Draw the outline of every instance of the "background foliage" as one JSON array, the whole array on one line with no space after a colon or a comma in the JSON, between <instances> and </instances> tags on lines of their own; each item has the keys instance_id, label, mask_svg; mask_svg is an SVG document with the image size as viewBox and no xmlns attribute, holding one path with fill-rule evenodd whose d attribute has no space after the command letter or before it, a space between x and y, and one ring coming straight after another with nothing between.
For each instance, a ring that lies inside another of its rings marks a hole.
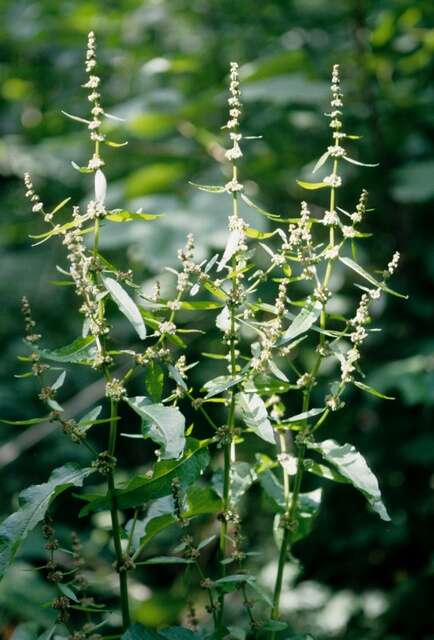
<instances>
[{"instance_id":1,"label":"background foliage","mask_svg":"<svg viewBox=\"0 0 434 640\"><path fill-rule=\"evenodd\" d=\"M405 640L434 638L430 593L433 589L434 558L432 554L434 436L430 427L434 397L434 341L432 336L434 261L434 242L430 222L434 185L433 6L431 0L365 0L266 2L217 0L91 1L79 0L1 1L1 115L0 170L2 187L0 224L1 304L0 415L26 418L39 414L33 383L11 377L19 368L15 356L22 351L19 299L28 294L46 339L54 346L65 343L76 328L75 302L66 288L50 286L59 258L54 244L30 249L29 234L40 230L25 201L21 177L30 168L44 200L58 203L65 195L65 185L78 202L87 179L72 170L70 159L81 163L87 159L87 134L59 112L85 113L86 95L77 88L84 81L83 54L87 31L94 28L99 38L99 60L103 64L105 106L127 120L112 135L130 140L127 148L109 151L107 171L110 185L110 206L126 205L166 215L159 222L126 224L104 233L103 242L118 264L134 266L147 289L165 264L172 264L188 230L195 232L199 256L223 247L227 212L212 195L192 190L187 180L211 185L222 180L217 161L223 157L219 129L225 119L225 83L229 60L240 61L246 116L244 129L264 139L249 144L242 167L251 191L268 210L293 215L303 194L294 179L307 176L330 136L321 113L326 108L331 64L340 62L346 102L346 130L364 136L357 149L366 162L380 161L380 170L348 171L346 195L349 208L363 186L369 190L375 211L369 221L378 233L369 253L375 266L386 264L395 248L403 252L402 266L395 282L397 289L411 293L407 304L387 297L381 323L386 330L368 345L368 382L398 398L390 404L359 394L353 411L338 413L329 433L356 444L379 476L393 522L388 526L369 515L351 489L327 487L326 500L312 536L294 548L303 566L289 568L282 608L295 629L310 630L322 638ZM49 426L37 426L21 432L4 426L0 434L1 516L7 514L21 487L47 479L47 469L85 455ZM49 588L36 574L25 571L26 563L42 556L42 543L36 535L24 546L19 565L0 586L0 632L8 639L18 623L43 622L50 614L38 604L50 598ZM150 625L176 622L182 614L182 575L172 567L155 572L150 566L134 586L137 620ZM267 516L251 518L257 496L243 504L246 532L265 555L264 584L272 572L276 554ZM90 538L83 532L87 554L101 573L96 557L107 541L106 523L100 518L100 528ZM79 408L84 399L78 392L88 382L81 377L70 384L72 408ZM199 353L219 337L206 325L207 336L193 343ZM120 464L143 464L142 454L132 446ZM65 510L55 516L67 531L74 514ZM89 378L95 400L103 391ZM20 626L14 639L30 629Z\"/></svg>"}]
</instances>

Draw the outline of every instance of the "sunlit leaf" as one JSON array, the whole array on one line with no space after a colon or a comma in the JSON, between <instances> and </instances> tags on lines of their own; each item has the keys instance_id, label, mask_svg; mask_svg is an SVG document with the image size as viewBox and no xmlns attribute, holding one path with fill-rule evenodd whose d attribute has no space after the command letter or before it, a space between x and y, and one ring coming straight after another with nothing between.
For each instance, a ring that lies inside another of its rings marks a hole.
<instances>
[{"instance_id":1,"label":"sunlit leaf","mask_svg":"<svg viewBox=\"0 0 434 640\"><path fill-rule=\"evenodd\" d=\"M390 517L383 502L377 479L370 469L362 455L350 444L339 445L336 441L331 439L317 443L307 443L308 447L322 455L324 459L335 467L341 475L348 479L353 486L364 494L373 510L385 521L390 521Z\"/></svg>"},{"instance_id":2,"label":"sunlit leaf","mask_svg":"<svg viewBox=\"0 0 434 640\"><path fill-rule=\"evenodd\" d=\"M111 278L104 276L102 276L103 283L121 312L130 322L135 329L137 333L142 340L146 338L147 333L145 324L142 316L135 302L117 281Z\"/></svg>"}]
</instances>

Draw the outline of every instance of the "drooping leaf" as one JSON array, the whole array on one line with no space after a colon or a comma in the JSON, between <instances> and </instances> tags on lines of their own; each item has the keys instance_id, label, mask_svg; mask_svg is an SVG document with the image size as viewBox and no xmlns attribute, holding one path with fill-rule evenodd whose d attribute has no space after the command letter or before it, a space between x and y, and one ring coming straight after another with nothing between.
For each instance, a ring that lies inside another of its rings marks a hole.
<instances>
[{"instance_id":1,"label":"drooping leaf","mask_svg":"<svg viewBox=\"0 0 434 640\"><path fill-rule=\"evenodd\" d=\"M358 166L369 167L375 167L379 166L379 163L372 163L374 164L365 163L361 162L349 157L344 155L343 158L346 161L350 163Z\"/></svg>"},{"instance_id":2,"label":"drooping leaf","mask_svg":"<svg viewBox=\"0 0 434 640\"><path fill-rule=\"evenodd\" d=\"M78 338L68 345L52 350L41 348L37 348L38 354L43 358L52 361L63 363L79 363L88 361L92 356L92 350L95 339L92 335L85 338Z\"/></svg>"},{"instance_id":3,"label":"drooping leaf","mask_svg":"<svg viewBox=\"0 0 434 640\"><path fill-rule=\"evenodd\" d=\"M182 389L187 390L188 388L186 383L179 370L176 366L170 365L168 365L169 376L175 381L177 385L181 387Z\"/></svg>"},{"instance_id":4,"label":"drooping leaf","mask_svg":"<svg viewBox=\"0 0 434 640\"><path fill-rule=\"evenodd\" d=\"M309 330L311 326L315 323L321 313L322 305L317 301L312 304L305 306L292 321L290 325L286 330L279 341L277 346L283 345Z\"/></svg>"},{"instance_id":5,"label":"drooping leaf","mask_svg":"<svg viewBox=\"0 0 434 640\"><path fill-rule=\"evenodd\" d=\"M281 421L282 424L289 423L295 423L299 422L304 421L310 418L318 415L324 412L326 408L313 408L309 410L296 415Z\"/></svg>"},{"instance_id":6,"label":"drooping leaf","mask_svg":"<svg viewBox=\"0 0 434 640\"><path fill-rule=\"evenodd\" d=\"M66 375L66 371L62 371L62 372L57 378L53 384L52 383L51 388L54 392L55 391L62 387L64 383Z\"/></svg>"},{"instance_id":7,"label":"drooping leaf","mask_svg":"<svg viewBox=\"0 0 434 640\"><path fill-rule=\"evenodd\" d=\"M390 396L385 395L379 391L360 381L355 380L354 379L353 384L360 389L376 397L387 400L395 400L395 398Z\"/></svg>"},{"instance_id":8,"label":"drooping leaf","mask_svg":"<svg viewBox=\"0 0 434 640\"><path fill-rule=\"evenodd\" d=\"M211 193L225 193L226 191L225 187L223 186L211 185L203 185L192 182L188 183L202 191L205 191Z\"/></svg>"},{"instance_id":9,"label":"drooping leaf","mask_svg":"<svg viewBox=\"0 0 434 640\"><path fill-rule=\"evenodd\" d=\"M330 151L326 151L319 159L316 163L313 170L312 169L312 173L315 173L318 169L322 167L329 157L330 155Z\"/></svg>"},{"instance_id":10,"label":"drooping leaf","mask_svg":"<svg viewBox=\"0 0 434 640\"><path fill-rule=\"evenodd\" d=\"M103 276L102 279L107 290L121 312L128 319L135 329L137 333L142 340L146 338L147 333L145 324L142 316L135 302L117 281L111 278Z\"/></svg>"},{"instance_id":11,"label":"drooping leaf","mask_svg":"<svg viewBox=\"0 0 434 640\"><path fill-rule=\"evenodd\" d=\"M127 398L128 405L142 418L142 433L144 437L148 437L161 446L160 457L163 460L175 459L179 457L183 451L185 446L185 419L177 407L168 407L161 404L151 404L149 398L142 396L131 398Z\"/></svg>"},{"instance_id":12,"label":"drooping leaf","mask_svg":"<svg viewBox=\"0 0 434 640\"><path fill-rule=\"evenodd\" d=\"M307 446L321 455L329 463L335 467L341 475L348 479L351 484L357 489L361 491L374 511L385 521L390 521L390 517L383 502L377 479L367 464L363 456L350 444L339 445L336 441L330 439L325 441L317 443L308 443Z\"/></svg>"},{"instance_id":13,"label":"drooping leaf","mask_svg":"<svg viewBox=\"0 0 434 640\"><path fill-rule=\"evenodd\" d=\"M161 367L153 360L151 360L146 369L145 376L145 381L147 390L152 401L157 403L161 401L164 383L164 373Z\"/></svg>"},{"instance_id":14,"label":"drooping leaf","mask_svg":"<svg viewBox=\"0 0 434 640\"><path fill-rule=\"evenodd\" d=\"M159 214L142 213L136 212L136 213L123 210L112 210L106 215L106 219L111 221L120 223L125 222L129 222L135 220L141 220L145 221L154 220L162 216Z\"/></svg>"},{"instance_id":15,"label":"drooping leaf","mask_svg":"<svg viewBox=\"0 0 434 640\"><path fill-rule=\"evenodd\" d=\"M309 182L297 180L297 184L301 187L307 190L315 190L325 188L330 186L330 185L324 182Z\"/></svg>"},{"instance_id":16,"label":"drooping leaf","mask_svg":"<svg viewBox=\"0 0 434 640\"><path fill-rule=\"evenodd\" d=\"M30 486L19 494L19 509L3 521L0 527L0 579L16 554L20 546L27 536L44 517L51 502L60 494L70 487L75 486L81 486L85 478L95 471L91 468L81 468L75 464L70 463L54 470L46 483Z\"/></svg>"},{"instance_id":17,"label":"drooping leaf","mask_svg":"<svg viewBox=\"0 0 434 640\"><path fill-rule=\"evenodd\" d=\"M239 229L235 229L230 231L224 253L218 265L217 272L220 272L234 255L235 255L238 250L240 242L243 236L243 232Z\"/></svg>"},{"instance_id":18,"label":"drooping leaf","mask_svg":"<svg viewBox=\"0 0 434 640\"><path fill-rule=\"evenodd\" d=\"M9 425L14 426L29 426L37 424L40 424L47 421L49 418L49 416L42 416L44 417L30 419L18 420L12 420L0 419L0 423Z\"/></svg>"},{"instance_id":19,"label":"drooping leaf","mask_svg":"<svg viewBox=\"0 0 434 640\"><path fill-rule=\"evenodd\" d=\"M397 297L407 299L408 296L397 292L391 289L383 283L378 281L358 264L351 259L347 257L339 257L339 260L348 267L350 268L377 288L379 288L388 293Z\"/></svg>"},{"instance_id":20,"label":"drooping leaf","mask_svg":"<svg viewBox=\"0 0 434 640\"><path fill-rule=\"evenodd\" d=\"M116 491L118 505L119 509L134 507L161 497L171 495L172 491L172 479L178 478L181 488L185 488L197 480L209 463L209 454L207 448L208 441L199 441L189 437L183 456L177 460L162 460L155 464L153 474L138 474ZM84 495L83 498L89 502L81 511L81 515L85 515L90 512L106 509L110 504L109 495L97 496L93 495L89 496Z\"/></svg>"},{"instance_id":21,"label":"drooping leaf","mask_svg":"<svg viewBox=\"0 0 434 640\"><path fill-rule=\"evenodd\" d=\"M258 230L251 227L247 227L245 230L245 235L250 238L255 239L263 240L264 239L268 239L274 236L276 232L267 232Z\"/></svg>"},{"instance_id":22,"label":"drooping leaf","mask_svg":"<svg viewBox=\"0 0 434 640\"><path fill-rule=\"evenodd\" d=\"M275 435L271 423L269 419L267 410L263 401L259 395L255 393L251 394L245 392L237 394L237 405L240 410L242 418L247 427L251 429L257 436L269 443L276 444Z\"/></svg>"}]
</instances>

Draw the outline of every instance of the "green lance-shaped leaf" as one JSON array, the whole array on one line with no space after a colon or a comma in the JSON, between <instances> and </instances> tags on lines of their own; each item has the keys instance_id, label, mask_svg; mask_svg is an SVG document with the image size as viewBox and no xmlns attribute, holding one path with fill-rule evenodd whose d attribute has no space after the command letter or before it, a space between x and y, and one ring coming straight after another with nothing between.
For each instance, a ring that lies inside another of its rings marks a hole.
<instances>
[{"instance_id":1,"label":"green lance-shaped leaf","mask_svg":"<svg viewBox=\"0 0 434 640\"><path fill-rule=\"evenodd\" d=\"M178 521L175 514L173 496L165 496L154 501L149 508L145 518L137 521L134 530L132 544L134 550L140 546L144 547L157 535L164 530ZM188 520L203 515L218 513L222 507L222 501L214 491L208 487L204 487L192 485L187 488L183 500L181 515L183 519ZM132 520L127 523L126 530L129 534L133 522Z\"/></svg>"},{"instance_id":2,"label":"green lance-shaped leaf","mask_svg":"<svg viewBox=\"0 0 434 640\"><path fill-rule=\"evenodd\" d=\"M19 500L20 508L0 524L0 579L12 561L20 546L27 536L44 517L51 502L60 494L70 487L75 486L81 486L85 478L95 471L90 468L81 468L77 465L70 463L54 470L46 483L31 486L20 493Z\"/></svg>"},{"instance_id":3,"label":"green lance-shaped leaf","mask_svg":"<svg viewBox=\"0 0 434 640\"><path fill-rule=\"evenodd\" d=\"M301 187L307 190L316 190L324 188L331 186L330 185L324 182L309 182L297 180L297 184Z\"/></svg>"},{"instance_id":4,"label":"green lance-shaped leaf","mask_svg":"<svg viewBox=\"0 0 434 640\"><path fill-rule=\"evenodd\" d=\"M156 362L152 360L149 364L146 369L145 375L145 379L146 387L151 398L153 402L160 402L162 396L164 384L164 373L161 367Z\"/></svg>"},{"instance_id":5,"label":"green lance-shaped leaf","mask_svg":"<svg viewBox=\"0 0 434 640\"><path fill-rule=\"evenodd\" d=\"M264 403L258 394L243 393L237 394L237 405L240 410L242 419L248 428L249 428L258 436L267 442L275 444L275 435Z\"/></svg>"},{"instance_id":6,"label":"green lance-shaped leaf","mask_svg":"<svg viewBox=\"0 0 434 640\"><path fill-rule=\"evenodd\" d=\"M211 398L225 391L239 383L243 378L240 376L219 376L207 382L203 387L207 392L205 399Z\"/></svg>"},{"instance_id":7,"label":"green lance-shaped leaf","mask_svg":"<svg viewBox=\"0 0 434 640\"><path fill-rule=\"evenodd\" d=\"M121 223L126 222L130 222L134 220L140 220L145 221L154 220L161 217L161 214L154 214L138 212L131 212L124 210L112 210L104 217L113 222Z\"/></svg>"},{"instance_id":8,"label":"green lance-shaped leaf","mask_svg":"<svg viewBox=\"0 0 434 640\"><path fill-rule=\"evenodd\" d=\"M177 460L163 460L156 463L154 467L152 477L147 474L138 474L117 490L117 502L120 509L131 508L161 497L171 495L172 491L172 481L175 477L179 480L181 488L185 488L194 483L201 475L209 463L209 455L207 447L209 440L200 441L188 437L186 448L182 457ZM90 512L107 509L110 505L110 499L108 495L85 495L81 497L89 502L81 511L81 515L85 515Z\"/></svg>"},{"instance_id":9,"label":"green lance-shaped leaf","mask_svg":"<svg viewBox=\"0 0 434 640\"><path fill-rule=\"evenodd\" d=\"M116 304L123 315L128 319L135 329L141 339L145 339L147 334L145 324L142 316L135 302L117 281L108 277L103 277L102 279L105 286L111 297Z\"/></svg>"},{"instance_id":10,"label":"green lance-shaped leaf","mask_svg":"<svg viewBox=\"0 0 434 640\"><path fill-rule=\"evenodd\" d=\"M330 439L325 441L317 443L307 443L308 447L317 452L329 463L334 466L341 475L348 479L349 482L365 496L374 511L385 521L391 521L382 499L377 478L372 472L363 456L350 444L339 445L336 441Z\"/></svg>"},{"instance_id":11,"label":"green lance-shaped leaf","mask_svg":"<svg viewBox=\"0 0 434 640\"><path fill-rule=\"evenodd\" d=\"M63 363L84 363L92 358L93 346L95 339L93 336L82 338L78 338L71 343L57 349L52 350L40 348L36 348L39 355L43 358L52 361Z\"/></svg>"},{"instance_id":12,"label":"green lance-shaped leaf","mask_svg":"<svg viewBox=\"0 0 434 640\"><path fill-rule=\"evenodd\" d=\"M280 421L282 424L289 423L295 423L307 420L320 414L324 412L326 408L322 407L323 408L313 408L309 410Z\"/></svg>"},{"instance_id":13,"label":"green lance-shaped leaf","mask_svg":"<svg viewBox=\"0 0 434 640\"><path fill-rule=\"evenodd\" d=\"M226 191L225 187L223 186L211 185L205 185L199 184L192 182L188 183L200 190L205 191L211 193L225 193Z\"/></svg>"},{"instance_id":14,"label":"green lance-shaped leaf","mask_svg":"<svg viewBox=\"0 0 434 640\"><path fill-rule=\"evenodd\" d=\"M385 292L398 297L406 299L409 297L393 290L388 287L383 283L376 280L371 274L366 271L358 264L351 259L347 257L339 257L339 260L348 267L357 273L371 284L377 288L381 289Z\"/></svg>"},{"instance_id":15,"label":"green lance-shaped leaf","mask_svg":"<svg viewBox=\"0 0 434 640\"><path fill-rule=\"evenodd\" d=\"M318 318L321 312L322 306L319 302L316 302L311 305L308 305L303 308L293 320L289 327L286 330L279 341L278 346L280 346L286 343L309 330Z\"/></svg>"},{"instance_id":16,"label":"green lance-shaped leaf","mask_svg":"<svg viewBox=\"0 0 434 640\"><path fill-rule=\"evenodd\" d=\"M42 416L44 417L37 418L18 420L14 420L0 419L0 423L9 425L14 426L29 426L39 424L46 422L49 418L49 416Z\"/></svg>"},{"instance_id":17,"label":"green lance-shaped leaf","mask_svg":"<svg viewBox=\"0 0 434 640\"><path fill-rule=\"evenodd\" d=\"M177 407L167 407L161 404L151 404L149 398L142 396L131 398L127 398L128 405L142 418L142 433L145 438L150 438L155 442L161 446L160 453L160 458L163 460L176 459L181 455L185 447L185 419Z\"/></svg>"},{"instance_id":18,"label":"green lance-shaped leaf","mask_svg":"<svg viewBox=\"0 0 434 640\"><path fill-rule=\"evenodd\" d=\"M243 237L243 233L240 229L235 229L230 231L225 249L222 257L217 268L217 272L220 272L236 253L238 250L240 242Z\"/></svg>"},{"instance_id":19,"label":"green lance-shaped leaf","mask_svg":"<svg viewBox=\"0 0 434 640\"><path fill-rule=\"evenodd\" d=\"M360 389L372 395L381 399L390 400L394 400L395 398L393 397L384 395L384 394L377 390L364 383L354 380L353 384Z\"/></svg>"}]
</instances>

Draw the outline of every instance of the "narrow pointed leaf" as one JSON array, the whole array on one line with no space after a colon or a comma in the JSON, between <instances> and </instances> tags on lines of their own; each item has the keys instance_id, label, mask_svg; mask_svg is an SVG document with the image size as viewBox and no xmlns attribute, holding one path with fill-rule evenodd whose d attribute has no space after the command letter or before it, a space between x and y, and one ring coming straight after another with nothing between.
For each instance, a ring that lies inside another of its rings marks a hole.
<instances>
[{"instance_id":1,"label":"narrow pointed leaf","mask_svg":"<svg viewBox=\"0 0 434 640\"><path fill-rule=\"evenodd\" d=\"M297 184L301 187L307 190L316 190L324 188L331 186L324 182L309 182L297 180Z\"/></svg>"},{"instance_id":2,"label":"narrow pointed leaf","mask_svg":"<svg viewBox=\"0 0 434 640\"><path fill-rule=\"evenodd\" d=\"M278 346L285 344L300 335L308 331L318 318L321 312L322 306L319 302L316 302L311 305L304 307L293 320L282 336L278 343Z\"/></svg>"},{"instance_id":3,"label":"narrow pointed leaf","mask_svg":"<svg viewBox=\"0 0 434 640\"><path fill-rule=\"evenodd\" d=\"M401 298L408 299L408 296L397 292L391 289L384 284L376 280L371 274L366 271L358 264L351 259L346 257L339 257L339 260L373 285L392 295L396 296Z\"/></svg>"},{"instance_id":4,"label":"narrow pointed leaf","mask_svg":"<svg viewBox=\"0 0 434 640\"><path fill-rule=\"evenodd\" d=\"M42 358L53 361L63 363L77 363L88 360L91 356L91 352L95 340L93 336L90 336L85 338L78 338L68 345L52 350L38 348L37 350Z\"/></svg>"},{"instance_id":5,"label":"narrow pointed leaf","mask_svg":"<svg viewBox=\"0 0 434 640\"><path fill-rule=\"evenodd\" d=\"M224 186L209 185L203 185L192 182L188 183L200 190L212 193L222 193L226 192L226 190Z\"/></svg>"},{"instance_id":6,"label":"narrow pointed leaf","mask_svg":"<svg viewBox=\"0 0 434 640\"><path fill-rule=\"evenodd\" d=\"M142 316L135 302L117 281L111 278L102 276L102 280L107 290L121 312L130 322L135 329L137 333L142 340L146 338L147 333L145 324Z\"/></svg>"},{"instance_id":7,"label":"narrow pointed leaf","mask_svg":"<svg viewBox=\"0 0 434 640\"><path fill-rule=\"evenodd\" d=\"M379 391L371 387L370 386L359 381L353 380L353 384L360 389L376 397L387 400L395 400L395 398L393 397L387 396L382 393Z\"/></svg>"},{"instance_id":8,"label":"narrow pointed leaf","mask_svg":"<svg viewBox=\"0 0 434 640\"><path fill-rule=\"evenodd\" d=\"M319 159L315 165L314 170L313 168L312 173L315 173L318 169L322 167L329 157L330 156L330 152L328 151L326 151Z\"/></svg>"},{"instance_id":9,"label":"narrow pointed leaf","mask_svg":"<svg viewBox=\"0 0 434 640\"><path fill-rule=\"evenodd\" d=\"M139 474L135 476L123 486L119 487L117 493L118 508L123 509L134 507L155 499L172 494L172 480L178 477L182 489L194 483L200 476L209 463L209 455L206 441L198 441L190 437L187 442L187 447L182 457L177 460L163 460L156 463L151 477L147 474ZM81 510L81 515L85 515L90 512L103 510L109 508L110 500L108 495L98 496L81 496L90 503Z\"/></svg>"},{"instance_id":10,"label":"narrow pointed leaf","mask_svg":"<svg viewBox=\"0 0 434 640\"><path fill-rule=\"evenodd\" d=\"M355 165L359 166L368 167L375 167L379 166L379 163L372 163L374 164L365 163L361 162L347 156L343 156L343 159L348 162Z\"/></svg>"},{"instance_id":11,"label":"narrow pointed leaf","mask_svg":"<svg viewBox=\"0 0 434 640\"><path fill-rule=\"evenodd\" d=\"M363 456L350 444L339 445L336 441L331 439L317 443L308 443L307 446L321 455L325 460L336 468L340 474L347 478L354 487L363 493L374 511L385 521L390 521L390 517L383 502L377 479L367 464Z\"/></svg>"}]
</instances>

